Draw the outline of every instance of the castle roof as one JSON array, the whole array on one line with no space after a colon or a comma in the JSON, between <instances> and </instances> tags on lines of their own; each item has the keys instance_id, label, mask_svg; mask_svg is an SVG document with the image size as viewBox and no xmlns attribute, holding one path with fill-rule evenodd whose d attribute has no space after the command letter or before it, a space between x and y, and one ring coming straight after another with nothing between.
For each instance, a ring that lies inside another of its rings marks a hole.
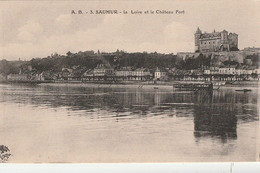
<instances>
[{"instance_id":1,"label":"castle roof","mask_svg":"<svg viewBox=\"0 0 260 173\"><path fill-rule=\"evenodd\" d=\"M155 71L156 72L166 72L166 70L164 69L160 69L157 67Z\"/></svg>"},{"instance_id":2,"label":"castle roof","mask_svg":"<svg viewBox=\"0 0 260 173\"><path fill-rule=\"evenodd\" d=\"M199 28L198 26L196 33L197 34L201 34L200 37L201 39L205 38L220 37L222 32L228 33L228 31L224 30L220 32L216 32L214 28L214 31L212 33L208 33L206 32L202 33L202 32ZM229 33L229 35L238 35L235 33Z\"/></svg>"},{"instance_id":3,"label":"castle roof","mask_svg":"<svg viewBox=\"0 0 260 173\"><path fill-rule=\"evenodd\" d=\"M202 34L200 38L209 38L216 37L220 37L220 32L214 32L210 33L206 33Z\"/></svg>"},{"instance_id":4,"label":"castle roof","mask_svg":"<svg viewBox=\"0 0 260 173\"><path fill-rule=\"evenodd\" d=\"M202 33L199 27L198 26L196 33L197 34L201 34Z\"/></svg>"}]
</instances>

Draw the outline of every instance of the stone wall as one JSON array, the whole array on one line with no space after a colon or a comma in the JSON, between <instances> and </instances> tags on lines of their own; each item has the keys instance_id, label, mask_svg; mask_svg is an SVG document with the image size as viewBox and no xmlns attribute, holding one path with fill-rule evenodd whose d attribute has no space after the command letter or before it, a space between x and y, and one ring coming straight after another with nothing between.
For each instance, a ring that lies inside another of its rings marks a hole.
<instances>
[{"instance_id":1,"label":"stone wall","mask_svg":"<svg viewBox=\"0 0 260 173\"><path fill-rule=\"evenodd\" d=\"M256 50L255 51L249 50L240 50L242 51L238 51L220 52L207 52L201 53L204 55L208 57L209 56L211 56L211 59L217 59L217 60L222 62L228 60L235 61L240 63L244 63L243 62L246 56L256 54L260 54L260 51ZM201 54L199 53L183 52L179 52L178 54L177 52L177 57L178 57L184 60L188 58L196 58Z\"/></svg>"}]
</instances>

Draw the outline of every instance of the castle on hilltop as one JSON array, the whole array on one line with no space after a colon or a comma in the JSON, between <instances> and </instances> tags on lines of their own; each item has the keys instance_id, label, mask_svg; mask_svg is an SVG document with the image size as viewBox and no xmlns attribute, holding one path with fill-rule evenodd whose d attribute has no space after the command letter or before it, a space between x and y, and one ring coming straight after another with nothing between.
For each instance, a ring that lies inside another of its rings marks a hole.
<instances>
[{"instance_id":1,"label":"castle on hilltop","mask_svg":"<svg viewBox=\"0 0 260 173\"><path fill-rule=\"evenodd\" d=\"M202 31L198 28L195 34L194 33L195 39L195 52L211 52L230 51L237 51L238 49L238 35L235 33L228 33L228 31L224 30L220 32L216 32L215 30L211 33L202 33Z\"/></svg>"}]
</instances>

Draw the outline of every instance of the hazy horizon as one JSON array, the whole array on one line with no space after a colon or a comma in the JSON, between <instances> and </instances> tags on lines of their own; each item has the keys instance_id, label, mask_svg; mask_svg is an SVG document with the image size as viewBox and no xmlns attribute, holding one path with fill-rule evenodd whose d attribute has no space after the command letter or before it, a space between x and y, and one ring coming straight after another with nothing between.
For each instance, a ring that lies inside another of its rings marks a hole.
<instances>
[{"instance_id":1,"label":"hazy horizon","mask_svg":"<svg viewBox=\"0 0 260 173\"><path fill-rule=\"evenodd\" d=\"M238 48L241 49L248 47L260 47L259 34L260 22L260 1L255 0L247 1L235 1L231 0L227 1L186 1L182 2L178 1L171 2L167 1L159 2L154 1L150 2L144 1L138 3L123 1L98 2L92 1L78 1L74 2L70 1L42 1L38 2L28 1L24 2L14 1L10 2L4 1L0 1L0 16L2 19L0 22L0 33L2 37L0 40L0 59L13 60L29 60L33 58L41 58L46 57L56 52L63 55L70 51L74 53L81 51L93 50L103 52L114 52L118 49L128 52L155 52L168 54L169 53L177 54L177 52L194 52L194 34L198 26L204 32L220 31L224 30L237 33L239 41ZM134 10L168 10L172 11L179 10L184 10L185 14L159 14L157 15L147 14L89 15L91 14L74 15L70 14L72 10L79 10L86 11L104 9L133 11Z\"/></svg>"}]
</instances>

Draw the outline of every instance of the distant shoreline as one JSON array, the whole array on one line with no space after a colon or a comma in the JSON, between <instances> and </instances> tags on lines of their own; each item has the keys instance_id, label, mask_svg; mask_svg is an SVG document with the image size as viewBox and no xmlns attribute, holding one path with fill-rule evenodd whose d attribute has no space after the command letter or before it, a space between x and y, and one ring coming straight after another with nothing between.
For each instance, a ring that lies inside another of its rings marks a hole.
<instances>
[{"instance_id":1,"label":"distant shoreline","mask_svg":"<svg viewBox=\"0 0 260 173\"><path fill-rule=\"evenodd\" d=\"M107 85L111 86L111 85L115 86L124 85L132 85L141 86L148 85L156 87L157 86L172 86L173 84L180 83L187 83L206 82L210 82L208 81L155 81L157 82L151 81L115 81L117 82L109 81L28 81L14 81L2 80L0 83L5 84L30 84L47 85L51 85L49 84L56 85L62 85L66 84L79 85L90 85L90 84L94 86L99 85L103 85L103 86ZM226 82L226 85L224 86L254 86L258 87L260 83L260 81L212 81L215 82Z\"/></svg>"}]
</instances>

